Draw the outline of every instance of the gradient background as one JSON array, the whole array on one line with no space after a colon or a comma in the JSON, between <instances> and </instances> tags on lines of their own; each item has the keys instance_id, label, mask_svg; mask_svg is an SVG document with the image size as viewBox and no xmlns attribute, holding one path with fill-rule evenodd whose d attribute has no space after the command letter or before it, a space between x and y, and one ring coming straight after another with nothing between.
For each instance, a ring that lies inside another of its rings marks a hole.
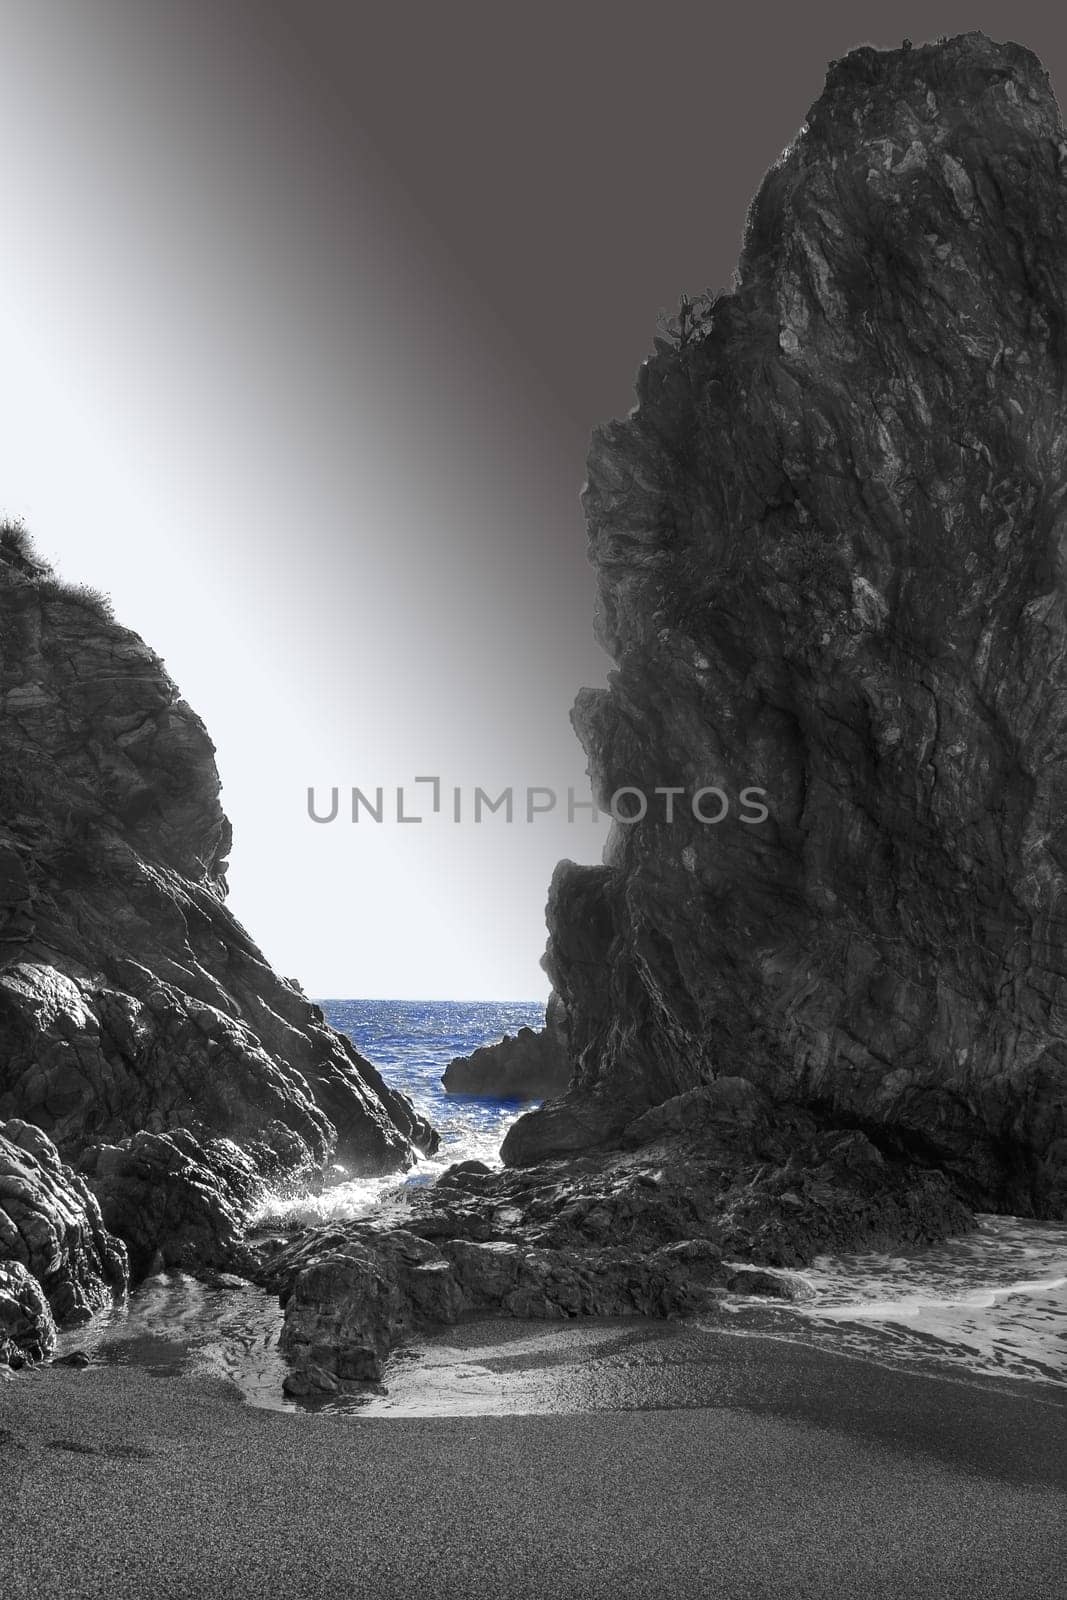
<instances>
[{"instance_id":1,"label":"gradient background","mask_svg":"<svg viewBox=\"0 0 1067 1600\"><path fill-rule=\"evenodd\" d=\"M464 787L585 786L584 759L567 721L576 688L603 681L608 664L591 638L592 585L578 500L590 427L631 407L633 374L680 293L729 285L751 196L819 93L828 60L863 42L888 45L976 28L1035 48L1058 86L1067 85L1067 18L1040 4L749 5L728 10L706 4L341 4L326 0L0 0L4 127L0 155L5 239L0 254L0 511L21 517L65 576L109 591L119 617L156 647L215 738L234 837L231 904L276 965L319 996L514 998L542 995L543 899L556 859L598 860L607 828L582 821L315 827L306 817L306 787L391 784L430 772Z\"/></svg>"}]
</instances>

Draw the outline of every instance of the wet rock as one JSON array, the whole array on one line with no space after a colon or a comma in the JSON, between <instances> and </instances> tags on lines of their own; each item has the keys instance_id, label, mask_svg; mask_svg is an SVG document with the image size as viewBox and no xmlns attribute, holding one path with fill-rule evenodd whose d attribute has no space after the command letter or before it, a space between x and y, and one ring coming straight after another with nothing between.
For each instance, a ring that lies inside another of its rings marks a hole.
<instances>
[{"instance_id":1,"label":"wet rock","mask_svg":"<svg viewBox=\"0 0 1067 1600\"><path fill-rule=\"evenodd\" d=\"M52 1365L61 1366L82 1370L92 1365L91 1357L84 1350L74 1350L62 1356L54 1357Z\"/></svg>"},{"instance_id":2,"label":"wet rock","mask_svg":"<svg viewBox=\"0 0 1067 1600\"><path fill-rule=\"evenodd\" d=\"M287 1374L283 1382L283 1392L292 1398L307 1398L336 1392L340 1386L336 1377L325 1369L310 1364L298 1370L295 1369Z\"/></svg>"},{"instance_id":3,"label":"wet rock","mask_svg":"<svg viewBox=\"0 0 1067 1600\"><path fill-rule=\"evenodd\" d=\"M16 1368L46 1360L53 1353L56 1343L56 1328L46 1296L37 1278L23 1265L16 1261L0 1262L0 1366Z\"/></svg>"},{"instance_id":4,"label":"wet rock","mask_svg":"<svg viewBox=\"0 0 1067 1600\"><path fill-rule=\"evenodd\" d=\"M596 631L617 665L609 689L581 692L573 716L602 806L624 785L651 799L643 821L616 824L601 867L560 866L549 894L547 970L567 1009L572 1078L566 1098L516 1122L504 1146L505 1160L521 1164L651 1131L643 1116L725 1074L864 1130L903 1160L936 1165L980 1208L1062 1217L1067 1200L1067 589L1061 554L1067 451L1058 425L1067 351L1065 134L1046 73L1028 50L971 34L909 51L860 49L835 62L802 131L767 176L751 209L736 285L660 340L638 375L636 409L595 432L584 499L598 589ZM670 822L654 790L667 784L684 792Z\"/></svg>"},{"instance_id":5,"label":"wet rock","mask_svg":"<svg viewBox=\"0 0 1067 1600\"><path fill-rule=\"evenodd\" d=\"M444 1171L437 1180L437 1187L453 1185L463 1188L478 1187L480 1179L492 1176L492 1170L486 1163L476 1159L471 1159L453 1164Z\"/></svg>"},{"instance_id":6,"label":"wet rock","mask_svg":"<svg viewBox=\"0 0 1067 1600\"><path fill-rule=\"evenodd\" d=\"M738 1115L746 1131L723 1139L713 1125L631 1151L596 1153L470 1177L469 1185L446 1184L411 1194L404 1229L369 1220L310 1230L263 1266L260 1279L278 1290L286 1312L280 1345L292 1365L297 1394L323 1389L318 1373L343 1385L378 1381L388 1351L423 1330L448 1326L467 1317L681 1316L712 1313L725 1292L793 1297L799 1286L760 1268L802 1266L821 1252L900 1247L970 1230L975 1220L941 1174L885 1157L856 1130L821 1130L802 1108L780 1108L777 1117ZM736 1113L759 1096L725 1086L722 1102Z\"/></svg>"},{"instance_id":7,"label":"wet rock","mask_svg":"<svg viewBox=\"0 0 1067 1600\"><path fill-rule=\"evenodd\" d=\"M54 1145L41 1130L16 1119L0 1124L0 1260L15 1273L9 1284L18 1283L32 1322L33 1310L22 1274L32 1281L55 1323L80 1323L124 1293L128 1284L128 1261L124 1244L105 1226L97 1200L82 1176L63 1163ZM47 1344L51 1336L45 1326L42 1343Z\"/></svg>"},{"instance_id":8,"label":"wet rock","mask_svg":"<svg viewBox=\"0 0 1067 1600\"><path fill-rule=\"evenodd\" d=\"M698 1086L659 1104L635 1119L622 1131L619 1142L626 1147L639 1147L662 1139L707 1142L711 1139L748 1146L759 1132L767 1129L775 1114L772 1103L748 1080L737 1077L723 1077Z\"/></svg>"},{"instance_id":9,"label":"wet rock","mask_svg":"<svg viewBox=\"0 0 1067 1600\"><path fill-rule=\"evenodd\" d=\"M734 1273L727 1279L726 1287L732 1293L787 1299L795 1298L788 1281L764 1270L748 1268Z\"/></svg>"}]
</instances>

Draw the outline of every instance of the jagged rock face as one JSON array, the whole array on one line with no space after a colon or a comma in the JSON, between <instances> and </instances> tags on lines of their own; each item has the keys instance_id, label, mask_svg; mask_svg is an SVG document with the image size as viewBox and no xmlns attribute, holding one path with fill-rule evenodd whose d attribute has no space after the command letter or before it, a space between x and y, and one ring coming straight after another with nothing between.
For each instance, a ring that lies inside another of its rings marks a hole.
<instances>
[{"instance_id":1,"label":"jagged rock face","mask_svg":"<svg viewBox=\"0 0 1067 1600\"><path fill-rule=\"evenodd\" d=\"M279 1344L290 1365L284 1391L295 1396L327 1392L381 1380L384 1358L395 1345L425 1329L438 1329L475 1316L500 1315L550 1321L581 1316L682 1316L707 1311L727 1279L718 1251L708 1241L690 1241L647 1254L600 1245L594 1255L533 1249L524 1242L449 1239L439 1245L400 1229L364 1240L354 1235L299 1269L283 1297L287 1313Z\"/></svg>"},{"instance_id":2,"label":"jagged rock face","mask_svg":"<svg viewBox=\"0 0 1067 1600\"><path fill-rule=\"evenodd\" d=\"M0 1125L0 1362L41 1358L53 1353L56 1322L81 1322L125 1292L129 1279L126 1247L105 1228L97 1200L82 1176L63 1164L54 1145L40 1129L15 1119Z\"/></svg>"},{"instance_id":3,"label":"jagged rock face","mask_svg":"<svg viewBox=\"0 0 1067 1600\"><path fill-rule=\"evenodd\" d=\"M140 1278L155 1270L178 1268L193 1271L215 1267L234 1270L246 1264L248 1253L243 1239L270 1170L255 1144L249 1152L227 1139L197 1138L184 1128L162 1134L141 1132L117 1145L95 1145L82 1157L82 1168L97 1198L105 1224L126 1242L133 1278Z\"/></svg>"},{"instance_id":4,"label":"jagged rock face","mask_svg":"<svg viewBox=\"0 0 1067 1600\"><path fill-rule=\"evenodd\" d=\"M546 1008L545 1027L539 1030L522 1026L514 1037L506 1034L500 1042L476 1048L470 1056L454 1058L447 1066L441 1081L448 1093L465 1096L528 1100L548 1098L562 1094L568 1086L570 1078L570 1060L567 1046L565 1013L559 995L552 994Z\"/></svg>"},{"instance_id":5,"label":"jagged rock face","mask_svg":"<svg viewBox=\"0 0 1067 1600\"><path fill-rule=\"evenodd\" d=\"M230 841L210 739L151 651L136 636L114 624L91 596L62 588L9 534L0 543L0 1116L19 1116L44 1128L66 1158L107 1174L109 1202L118 1221L131 1210L148 1161L164 1184L177 1180L180 1213L194 1150L208 1153L203 1182L228 1181L229 1165L211 1169L212 1140L234 1141L263 1179L312 1170L331 1160L367 1174L405 1168L413 1158L413 1144L432 1149L436 1135L294 986L278 978L225 905L225 857ZM166 1136L187 1129L181 1151L139 1146L124 1163L109 1149L137 1135ZM239 1212L246 1197L240 1184L233 1200Z\"/></svg>"},{"instance_id":6,"label":"jagged rock face","mask_svg":"<svg viewBox=\"0 0 1067 1600\"><path fill-rule=\"evenodd\" d=\"M262 1278L280 1291L286 1315L280 1345L290 1363L289 1392L302 1394L378 1380L389 1349L414 1333L477 1315L549 1318L713 1314L727 1292L799 1295L803 1281L738 1266L744 1260L780 1269L803 1265L822 1252L896 1249L969 1229L974 1220L941 1173L886 1159L860 1130L821 1130L809 1112L773 1105L747 1080L723 1078L649 1111L633 1129L632 1150L594 1153L497 1173L473 1161L449 1169L435 1186L411 1192L403 1227L380 1217L313 1229L280 1250L266 1266Z\"/></svg>"},{"instance_id":7,"label":"jagged rock face","mask_svg":"<svg viewBox=\"0 0 1067 1600\"><path fill-rule=\"evenodd\" d=\"M739 1074L942 1164L979 1205L1062 1216L1067 1200L1067 454L1062 404L1067 370L1067 146L1048 78L1029 51L971 34L937 46L882 53L864 48L835 63L803 132L767 176L751 212L736 285L683 340L661 341L639 375L636 410L594 435L584 499L599 588L598 632L618 665L607 692L583 691L574 714L603 803L621 786L720 786L732 803L724 822L703 826L681 800L672 825L653 804L645 821L617 825L602 868L560 867L550 897L548 966L569 1013L576 1086L568 1100L516 1124L505 1156L529 1161L578 1139L577 1118L606 1140L639 1113L720 1073ZM767 822L742 823L736 799L746 785L766 789Z\"/></svg>"}]
</instances>

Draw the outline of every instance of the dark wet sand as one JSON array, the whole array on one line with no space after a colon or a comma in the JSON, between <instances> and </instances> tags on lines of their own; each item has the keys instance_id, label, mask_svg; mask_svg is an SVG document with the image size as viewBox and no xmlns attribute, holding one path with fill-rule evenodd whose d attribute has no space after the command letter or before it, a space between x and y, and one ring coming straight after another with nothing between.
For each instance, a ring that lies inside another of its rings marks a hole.
<instances>
[{"instance_id":1,"label":"dark wet sand","mask_svg":"<svg viewBox=\"0 0 1067 1600\"><path fill-rule=\"evenodd\" d=\"M130 1368L46 1369L0 1385L0 1590L6 1600L55 1596L188 1600L473 1598L529 1600L675 1600L782 1596L1030 1600L1063 1595L1067 1555L1067 1409L1059 1389L905 1373L769 1339L700 1335L698 1360L685 1336L652 1331L637 1336L631 1362L624 1332L614 1340L608 1388L587 1414L361 1417L278 1413L250 1408L219 1380L154 1377ZM530 1371L521 1343L533 1330L510 1327L449 1334L474 1359L489 1348L499 1373ZM546 1384L575 1366L563 1341L541 1366Z\"/></svg>"}]
</instances>

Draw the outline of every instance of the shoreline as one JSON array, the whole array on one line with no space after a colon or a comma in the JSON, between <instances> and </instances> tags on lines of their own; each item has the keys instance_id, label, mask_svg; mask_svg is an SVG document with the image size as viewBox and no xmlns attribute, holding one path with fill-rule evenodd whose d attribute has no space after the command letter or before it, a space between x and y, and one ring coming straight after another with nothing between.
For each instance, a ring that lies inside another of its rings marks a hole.
<instances>
[{"instance_id":1,"label":"shoreline","mask_svg":"<svg viewBox=\"0 0 1067 1600\"><path fill-rule=\"evenodd\" d=\"M224 1273L163 1272L145 1280L126 1301L59 1335L60 1360L82 1351L96 1364L144 1367L158 1375L201 1374L230 1379L250 1403L270 1409L388 1416L552 1413L632 1407L625 1387L601 1357L607 1330L639 1355L651 1382L657 1345L682 1350L683 1333L690 1343L682 1359L698 1369L705 1359L698 1346L701 1336L769 1340L911 1374L980 1379L1013 1389L1020 1383L1051 1394L1065 1392L1067 1353L1056 1331L1066 1313L1067 1230L1057 1224L1035 1240L1034 1225L983 1217L997 1223L996 1237L979 1241L977 1233L897 1259L857 1255L786 1272L805 1291L784 1299L729 1293L713 1306L666 1318L624 1314L557 1319L517 1318L480 1311L408 1333L385 1358L381 1381L299 1396L284 1391L290 1365L278 1347L284 1320L276 1295L263 1285ZM574 1366L568 1386L514 1377L517 1368L550 1369L564 1358ZM669 1405L696 1403L673 1388Z\"/></svg>"},{"instance_id":2,"label":"shoreline","mask_svg":"<svg viewBox=\"0 0 1067 1600\"><path fill-rule=\"evenodd\" d=\"M295 1600L484 1596L488 1600L803 1596L958 1597L1034 1600L1060 1593L1067 1546L1064 1394L1050 1387L897 1370L768 1338L700 1331L665 1329L599 1329L601 1347L587 1366L613 1370L629 1387L630 1407L563 1414L396 1417L278 1412L246 1405L224 1380L151 1376L134 1368L38 1369L0 1385L0 1590L11 1600L52 1592L113 1600L246 1600L280 1592ZM501 1372L563 1373L574 1356L569 1328L550 1362L519 1348L532 1332L494 1324L449 1330L450 1348L492 1355Z\"/></svg>"},{"instance_id":3,"label":"shoreline","mask_svg":"<svg viewBox=\"0 0 1067 1600\"><path fill-rule=\"evenodd\" d=\"M410 1341L388 1358L381 1393L357 1409L342 1396L307 1407L317 1412L358 1417L465 1415L571 1415L602 1411L646 1409L641 1383L658 1395L651 1409L684 1410L720 1403L722 1391L743 1395L746 1406L767 1403L762 1388L745 1386L744 1375L775 1361L774 1347L782 1347L781 1361L792 1351L792 1372L817 1372L822 1360L840 1369L872 1369L884 1375L885 1389L892 1393L900 1383L930 1381L1001 1396L1011 1404L1020 1398L1067 1411L1067 1384L1055 1378L983 1371L932 1353L924 1358L901 1359L888 1345L883 1352L817 1343L801 1324L787 1331L767 1313L764 1328L709 1322L703 1319L585 1318L576 1321L540 1323L511 1318L475 1318ZM471 1383L472 1371L498 1382Z\"/></svg>"}]
</instances>

